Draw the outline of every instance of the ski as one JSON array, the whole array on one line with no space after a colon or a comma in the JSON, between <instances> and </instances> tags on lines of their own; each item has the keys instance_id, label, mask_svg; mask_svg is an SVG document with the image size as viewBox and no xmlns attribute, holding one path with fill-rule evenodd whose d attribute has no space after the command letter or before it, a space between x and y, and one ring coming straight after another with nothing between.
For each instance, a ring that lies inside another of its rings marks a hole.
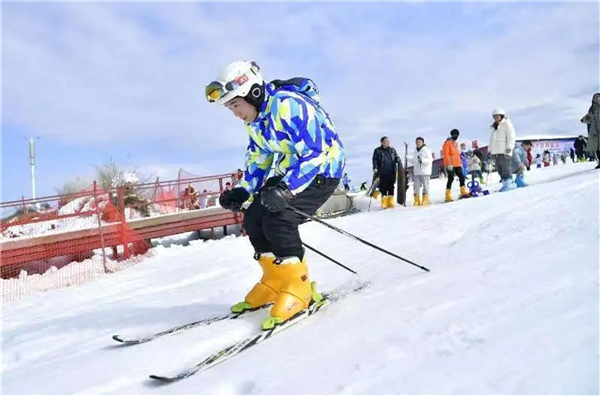
<instances>
[{"instance_id":1,"label":"ski","mask_svg":"<svg viewBox=\"0 0 600 396\"><path fill-rule=\"evenodd\" d=\"M198 363L182 369L169 373L158 375L153 374L149 376L152 379L164 382L175 382L189 377L199 372L204 371L235 356L248 349L267 340L276 334L313 315L333 303L342 299L351 294L361 291L370 285L370 282L366 282L353 289L348 292L327 294L323 294L323 300L316 304L311 305L308 309L302 312L285 322L271 329L259 332L240 341L236 342L221 350L209 356Z\"/></svg>"},{"instance_id":2,"label":"ski","mask_svg":"<svg viewBox=\"0 0 600 396\"><path fill-rule=\"evenodd\" d=\"M144 343L155 340L162 337L181 333L188 330L201 326L208 325L217 322L236 319L250 312L254 312L268 307L272 304L269 304L264 306L249 310L244 311L241 313L232 313L225 315L206 318L173 327L160 332L141 335L128 336L116 335L112 336L113 340L128 345L132 345Z\"/></svg>"}]
</instances>

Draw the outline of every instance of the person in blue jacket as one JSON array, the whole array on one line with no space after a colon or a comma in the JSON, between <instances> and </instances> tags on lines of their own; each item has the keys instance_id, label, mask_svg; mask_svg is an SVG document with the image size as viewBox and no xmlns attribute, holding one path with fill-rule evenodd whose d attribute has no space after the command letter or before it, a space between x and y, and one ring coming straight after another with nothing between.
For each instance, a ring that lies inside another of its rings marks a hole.
<instances>
[{"instance_id":1,"label":"person in blue jacket","mask_svg":"<svg viewBox=\"0 0 600 396\"><path fill-rule=\"evenodd\" d=\"M527 168L529 163L527 159L527 151L531 149L532 145L531 140L525 140L520 144L516 142L513 152L511 168L516 175L515 183L518 188L527 187L528 185L525 181L525 177L524 173Z\"/></svg>"},{"instance_id":2,"label":"person in blue jacket","mask_svg":"<svg viewBox=\"0 0 600 396\"><path fill-rule=\"evenodd\" d=\"M350 186L349 184L351 181L348 176L347 173L344 173L342 180L342 181L345 191L349 191L350 190Z\"/></svg>"},{"instance_id":3,"label":"person in blue jacket","mask_svg":"<svg viewBox=\"0 0 600 396\"><path fill-rule=\"evenodd\" d=\"M268 83L264 80L256 63L248 61L236 61L225 67L216 80L206 86L206 97L209 102L223 105L245 124L249 137L244 174L237 186L230 191L224 191L219 200L221 207L238 212L246 201L251 201L244 214L243 226L255 251L255 257L262 269L262 277L241 302L232 306L232 312L241 312L273 304L269 317L260 324L264 330L273 328L308 308L310 303L321 303L322 297L317 291L315 283L310 281L306 259L298 227L305 219L289 210L288 205L313 216L335 191L341 180L345 167L345 150L332 121L321 105L317 87L311 79L295 78L288 80L275 80Z\"/></svg>"}]
</instances>

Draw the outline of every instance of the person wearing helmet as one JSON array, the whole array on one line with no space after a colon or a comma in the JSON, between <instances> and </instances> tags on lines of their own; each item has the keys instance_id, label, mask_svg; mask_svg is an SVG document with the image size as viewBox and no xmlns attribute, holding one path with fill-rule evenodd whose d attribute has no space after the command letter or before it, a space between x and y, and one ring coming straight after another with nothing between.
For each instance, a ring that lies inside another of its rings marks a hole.
<instances>
[{"instance_id":1,"label":"person wearing helmet","mask_svg":"<svg viewBox=\"0 0 600 396\"><path fill-rule=\"evenodd\" d=\"M446 189L445 202L453 202L452 191L451 190L455 175L459 177L460 190L460 194L462 197L466 197L470 194L465 184L465 176L462 167L463 166L459 148L457 141L460 133L458 129L453 129L450 133L451 136L446 140L443 146L443 163L448 175Z\"/></svg>"},{"instance_id":2,"label":"person wearing helmet","mask_svg":"<svg viewBox=\"0 0 600 396\"><path fill-rule=\"evenodd\" d=\"M491 132L490 137L490 142L488 147L488 151L495 165L501 180L502 186L500 192L512 190L516 188L512 180L511 159L516 138L514 128L511 122L506 116L506 112L502 109L495 109L492 113L494 122L490 127Z\"/></svg>"},{"instance_id":3,"label":"person wearing helmet","mask_svg":"<svg viewBox=\"0 0 600 396\"><path fill-rule=\"evenodd\" d=\"M223 105L245 124L249 137L244 174L233 190L222 192L219 200L221 207L237 212L247 200L252 201L245 211L243 226L255 251L254 257L262 268L262 277L241 302L232 306L231 310L237 313L273 304L269 317L260 324L265 331L285 322L314 303L321 304L322 296L316 290L316 283L310 282L305 253L297 227L305 220L287 208L291 206L311 216L327 201L340 183L345 167L345 150L332 121L321 105L317 87L311 79L303 78L265 82L255 62L239 61L228 65L215 81L206 86L206 98L211 103Z\"/></svg>"}]
</instances>

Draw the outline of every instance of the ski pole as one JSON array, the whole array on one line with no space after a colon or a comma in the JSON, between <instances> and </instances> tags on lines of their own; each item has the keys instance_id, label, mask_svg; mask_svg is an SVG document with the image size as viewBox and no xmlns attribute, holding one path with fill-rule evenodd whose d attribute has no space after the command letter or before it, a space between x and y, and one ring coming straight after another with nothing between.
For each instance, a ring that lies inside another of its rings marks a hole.
<instances>
[{"instance_id":1,"label":"ski pole","mask_svg":"<svg viewBox=\"0 0 600 396\"><path fill-rule=\"evenodd\" d=\"M301 216L312 220L324 225L342 234L359 241L366 245L406 262L428 272L431 271L427 268L419 265L413 262L393 253L386 250L376 245L350 233L332 225L314 216L309 215L303 212L292 206L288 205L288 209Z\"/></svg>"},{"instance_id":2,"label":"ski pole","mask_svg":"<svg viewBox=\"0 0 600 396\"><path fill-rule=\"evenodd\" d=\"M345 269L354 274L358 274L356 272L350 268L342 264L334 259L314 248L303 242L303 245L310 250L327 259L341 267Z\"/></svg>"},{"instance_id":3,"label":"ski pole","mask_svg":"<svg viewBox=\"0 0 600 396\"><path fill-rule=\"evenodd\" d=\"M331 257L310 246L303 242L302 243L303 245L310 250L325 258L354 274L358 274L356 272L350 268L342 264ZM247 209L245 208L241 208L240 210L242 213L246 213Z\"/></svg>"}]
</instances>

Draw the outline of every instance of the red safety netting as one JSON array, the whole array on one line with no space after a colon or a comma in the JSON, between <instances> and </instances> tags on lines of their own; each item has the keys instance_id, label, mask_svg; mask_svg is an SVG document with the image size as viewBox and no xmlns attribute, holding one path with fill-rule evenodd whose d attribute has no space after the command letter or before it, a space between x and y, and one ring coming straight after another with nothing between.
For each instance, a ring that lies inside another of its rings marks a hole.
<instances>
[{"instance_id":1,"label":"red safety netting","mask_svg":"<svg viewBox=\"0 0 600 396\"><path fill-rule=\"evenodd\" d=\"M241 222L241 217L217 208L219 195L226 184L232 177L231 173L217 176L182 178L171 181L140 184L127 183L123 186L104 191L95 182L88 188L79 193L0 203L0 209L4 217L0 226L0 270L2 278L2 301L9 301L52 289L80 284L108 273L114 272L135 264L152 253L152 239L189 231L206 229ZM180 213L197 210L194 216L181 217Z\"/></svg>"}]
</instances>

